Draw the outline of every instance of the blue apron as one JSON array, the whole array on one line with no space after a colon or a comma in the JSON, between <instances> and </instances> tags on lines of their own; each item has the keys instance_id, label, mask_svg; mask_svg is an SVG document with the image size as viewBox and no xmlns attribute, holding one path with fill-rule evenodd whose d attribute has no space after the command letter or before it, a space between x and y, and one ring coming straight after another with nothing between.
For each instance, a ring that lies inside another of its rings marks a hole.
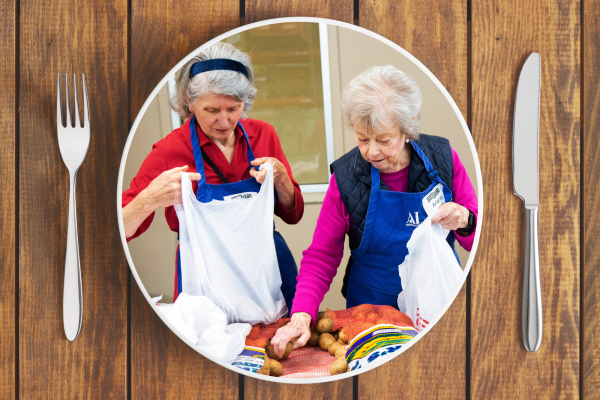
<instances>
[{"instance_id":1,"label":"blue apron","mask_svg":"<svg viewBox=\"0 0 600 400\"><path fill-rule=\"evenodd\" d=\"M371 165L371 191L365 226L360 246L351 252L353 261L348 282L346 301L347 309L361 304L388 305L398 308L397 300L402 288L398 267L404 260L408 253L407 244L415 228L428 217L422 201L438 184L442 184L444 200L449 203L452 199L452 194L419 146L411 140L413 148L423 161L432 183L426 191L418 193L408 193L380 190L380 179L379 170ZM454 245L455 237L453 231L446 238L458 260Z\"/></svg>"},{"instance_id":2,"label":"blue apron","mask_svg":"<svg viewBox=\"0 0 600 400\"><path fill-rule=\"evenodd\" d=\"M194 159L196 164L197 172L201 174L201 178L198 182L198 189L196 197L198 201L205 203L215 200L222 200L227 196L241 193L252 192L259 193L261 184L253 177L237 182L214 185L206 183L204 165L199 141L196 129L196 119L194 114L190 122L191 139L193 150ZM298 270L293 256L281 234L275 230L275 224L273 233L278 263L282 281L281 290L289 312L292 308L292 304L296 289ZM237 125L243 132L247 147L247 156L250 167L253 167L250 163L255 159L246 133L242 124L238 121ZM182 293L181 266L178 246L176 259L177 265L177 273L178 283L177 292ZM258 170L260 167L254 167Z\"/></svg>"}]
</instances>

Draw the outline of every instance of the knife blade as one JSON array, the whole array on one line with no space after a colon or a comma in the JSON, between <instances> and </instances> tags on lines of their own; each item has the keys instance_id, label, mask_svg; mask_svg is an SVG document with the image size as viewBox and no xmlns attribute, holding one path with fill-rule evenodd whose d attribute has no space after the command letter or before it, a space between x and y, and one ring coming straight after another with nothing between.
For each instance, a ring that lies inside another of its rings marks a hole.
<instances>
[{"instance_id":1,"label":"knife blade","mask_svg":"<svg viewBox=\"0 0 600 400\"><path fill-rule=\"evenodd\" d=\"M529 351L535 351L540 347L542 336L542 306L539 256L538 223L539 193L539 120L541 68L541 56L537 53L531 53L525 62L521 71L516 91L513 128L513 177L514 193L524 201L525 211L525 246L523 300L522 317L524 346Z\"/></svg>"}]
</instances>

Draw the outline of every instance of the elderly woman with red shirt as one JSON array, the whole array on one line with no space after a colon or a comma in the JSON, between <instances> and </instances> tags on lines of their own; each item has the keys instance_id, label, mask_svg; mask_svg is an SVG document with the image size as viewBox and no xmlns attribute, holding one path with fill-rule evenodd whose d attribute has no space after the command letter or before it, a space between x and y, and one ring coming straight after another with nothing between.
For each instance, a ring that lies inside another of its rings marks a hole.
<instances>
[{"instance_id":1,"label":"elderly woman with red shirt","mask_svg":"<svg viewBox=\"0 0 600 400\"><path fill-rule=\"evenodd\" d=\"M310 337L310 326L315 324L318 308L334 277L343 255L344 238L348 235L351 256L345 272L343 291L347 308L363 304L386 305L398 308L399 296L403 291L398 268L408 252L406 245L416 227L429 216L433 215L431 223L439 223L450 232L446 240L453 250L455 241L470 251L474 238L478 208L474 189L462 163L447 139L418 133L419 117L422 100L419 88L412 78L395 67L389 65L370 68L355 78L344 91L342 98L342 113L346 123L354 129L357 146L332 164L332 175L319 217L311 245L303 254L295 299L290 323L279 329L271 341L277 354L282 354L289 340L298 337L293 347L304 346Z\"/></svg>"},{"instance_id":2,"label":"elderly woman with red shirt","mask_svg":"<svg viewBox=\"0 0 600 400\"><path fill-rule=\"evenodd\" d=\"M255 168L269 161L273 166L273 179L277 199L274 212L287 224L297 224L303 215L304 204L298 183L293 179L290 166L285 156L274 128L267 123L245 117L256 95L251 60L249 56L229 44L218 42L191 59L176 75L176 93L172 101L172 107L186 122L155 144L126 191L122 195L124 229L128 241L142 234L149 227L158 208L165 207L165 216L171 230L179 233L179 222L173 206L182 202L181 179L183 172L189 172L195 194L199 188L196 181L200 179L195 160L203 160L206 182L214 185L237 182L253 177L262 185L268 170ZM291 310L296 285L297 269L294 259L283 237L274 229L274 239L282 283L281 290L287 306ZM174 302L182 290L180 258L178 248L176 262ZM251 154L256 158L250 161Z\"/></svg>"}]
</instances>

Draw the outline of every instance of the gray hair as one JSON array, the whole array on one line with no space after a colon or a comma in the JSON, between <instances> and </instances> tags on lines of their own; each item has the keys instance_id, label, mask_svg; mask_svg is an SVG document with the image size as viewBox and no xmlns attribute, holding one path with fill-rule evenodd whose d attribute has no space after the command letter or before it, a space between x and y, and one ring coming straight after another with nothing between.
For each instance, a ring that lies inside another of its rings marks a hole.
<instances>
[{"instance_id":1,"label":"gray hair","mask_svg":"<svg viewBox=\"0 0 600 400\"><path fill-rule=\"evenodd\" d=\"M416 81L408 75L392 65L371 67L352 80L344 90L342 95L341 110L345 123L351 127L363 126L370 130L377 132L395 125L411 140L419 140L418 130L420 119L420 109L422 102L422 96Z\"/></svg>"},{"instance_id":2,"label":"gray hair","mask_svg":"<svg viewBox=\"0 0 600 400\"><path fill-rule=\"evenodd\" d=\"M174 95L171 99L171 107L183 120L192 115L188 107L205 94L232 96L237 101L244 101L244 106L241 119L245 119L247 111L251 109L257 90L253 85L254 81L251 59L249 55L241 51L229 43L217 42L200 53L185 64L175 75L176 82ZM198 74L190 79L190 72L193 65L197 62L216 58L223 58L238 61L246 67L248 78L236 71L224 70L209 71Z\"/></svg>"}]
</instances>

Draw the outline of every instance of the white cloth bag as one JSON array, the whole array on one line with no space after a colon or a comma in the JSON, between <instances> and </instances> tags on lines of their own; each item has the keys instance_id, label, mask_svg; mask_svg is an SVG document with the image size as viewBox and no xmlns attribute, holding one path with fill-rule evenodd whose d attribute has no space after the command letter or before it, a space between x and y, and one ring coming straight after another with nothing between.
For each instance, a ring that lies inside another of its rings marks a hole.
<instances>
[{"instance_id":1,"label":"white cloth bag","mask_svg":"<svg viewBox=\"0 0 600 400\"><path fill-rule=\"evenodd\" d=\"M399 272L403 289L398 298L399 309L410 317L419 332L423 330L430 322L439 316L443 308L460 283L462 270L450 245L445 241L449 232L439 224L431 224L432 215L422 222L413 232L407 244L408 252L403 263L399 265Z\"/></svg>"},{"instance_id":2,"label":"white cloth bag","mask_svg":"<svg viewBox=\"0 0 600 400\"><path fill-rule=\"evenodd\" d=\"M267 324L273 323L287 313L287 307L281 291L281 280L273 236L274 189L273 182L273 169L271 163L264 163L267 174L258 194L245 198L241 196L233 200L214 200L208 203L199 202L194 194L188 174L182 173L182 203L174 206L179 220L180 259L181 263L182 291L193 296L206 296L226 314L228 323L246 322L252 324L261 322Z\"/></svg>"},{"instance_id":3,"label":"white cloth bag","mask_svg":"<svg viewBox=\"0 0 600 400\"><path fill-rule=\"evenodd\" d=\"M177 298L174 304L156 304L162 296L152 299L156 305L156 307L179 332L203 351L224 362L231 364L243 350L245 345L245 339L252 327L246 323L236 323L227 325L227 319L224 312L214 305L211 300L203 296L191 296L183 291Z\"/></svg>"}]
</instances>

